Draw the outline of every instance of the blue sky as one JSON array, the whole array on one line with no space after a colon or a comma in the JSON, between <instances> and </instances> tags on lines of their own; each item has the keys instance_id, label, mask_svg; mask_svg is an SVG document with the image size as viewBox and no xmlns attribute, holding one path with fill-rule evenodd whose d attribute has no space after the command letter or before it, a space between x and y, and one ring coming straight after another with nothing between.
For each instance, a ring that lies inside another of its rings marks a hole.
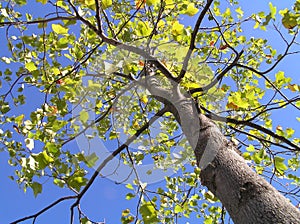
<instances>
[{"instance_id":1,"label":"blue sky","mask_svg":"<svg viewBox=\"0 0 300 224\"><path fill-rule=\"evenodd\" d=\"M73 195L68 190L55 187L51 184L46 183L43 189L43 193L35 199L31 190L29 190L25 193L18 187L16 183L6 177L13 175L14 167L9 166L7 162L7 153L0 153L0 162L1 166L0 173L0 196L1 200L0 207L0 223L8 223L16 219L33 214L50 203L62 196ZM113 181L103 178L98 178L84 197L81 204L82 209L95 221L106 221L107 224L114 223L120 223L121 212L123 209L130 208L134 211L136 206L136 200L128 201L124 199L128 192L124 185L116 185ZM71 200L59 204L42 215L38 217L36 223L41 224L50 222L60 224L69 223L69 206L74 202ZM283 70L293 78L294 83L300 83L300 76L297 74L300 69L299 56L291 56L285 59L275 71ZM291 126L295 126L296 116L300 117L296 110L291 109L287 114L283 115L279 113L274 113L273 117L275 127L280 124L284 128ZM258 0L253 1L241 0L241 5L247 16L253 12L269 10L268 1ZM278 37L274 37L274 33L264 32L262 37L268 39L276 49L282 49L282 43L278 42ZM289 0L270 1L276 6L278 10L286 7L290 8L293 2ZM1 41L0 40L1 57L7 55L5 41ZM249 29L250 31L245 30L246 36L259 35L263 33L257 30L253 31ZM35 13L38 12L42 14L48 9L45 8L35 9ZM0 29L0 38L4 40L5 29ZM71 147L78 148L75 141L71 143ZM31 106L34 107L38 102L31 101ZM186 18L184 23L194 23ZM197 220L190 220L190 223L197 223ZM7 65L0 63L1 69ZM32 220L30 220L22 223L32 223ZM0 89L1 94L2 94L5 89ZM300 127L296 132L300 133ZM156 183L153 187L157 186Z\"/></svg>"}]
</instances>

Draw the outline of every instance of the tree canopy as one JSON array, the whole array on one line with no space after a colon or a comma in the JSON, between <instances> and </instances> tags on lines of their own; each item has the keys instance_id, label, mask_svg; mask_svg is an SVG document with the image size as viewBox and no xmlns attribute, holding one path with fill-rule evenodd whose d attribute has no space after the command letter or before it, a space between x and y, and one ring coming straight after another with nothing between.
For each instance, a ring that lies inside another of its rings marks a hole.
<instances>
[{"instance_id":1,"label":"tree canopy","mask_svg":"<svg viewBox=\"0 0 300 224\"><path fill-rule=\"evenodd\" d=\"M238 1L232 0L225 1L143 0L128 1L96 0L38 0L30 2L25 0L8 0L0 2L0 33L7 47L0 55L1 60L0 81L1 88L0 105L0 134L1 148L8 156L8 163L15 168L15 173L8 176L26 191L29 187L37 198L43 191L43 186L47 184L53 187L69 189L70 193L65 197L54 199L53 203L32 215L23 218L17 217L15 223L31 219L36 220L48 210L64 201L71 200L70 222L95 223L79 206L97 177L106 177L119 184L125 184L128 192L125 199L136 201L136 207L126 208L119 215L122 223L172 223L198 219L205 223L218 223L230 219L227 209L211 191L201 184L199 175L213 160L217 153L210 150L202 163L193 152L196 146L187 135L195 130L186 131L182 125L189 116L180 114L183 109L178 102L188 100L194 103L196 112L213 122L253 170L269 182L295 205L299 205L300 196L299 161L300 142L299 131L300 89L298 71L291 71L286 65L299 54L300 1L291 1L289 8L280 8L270 1L267 11L252 12ZM219 140L212 135L207 145L217 145Z\"/></svg>"}]
</instances>

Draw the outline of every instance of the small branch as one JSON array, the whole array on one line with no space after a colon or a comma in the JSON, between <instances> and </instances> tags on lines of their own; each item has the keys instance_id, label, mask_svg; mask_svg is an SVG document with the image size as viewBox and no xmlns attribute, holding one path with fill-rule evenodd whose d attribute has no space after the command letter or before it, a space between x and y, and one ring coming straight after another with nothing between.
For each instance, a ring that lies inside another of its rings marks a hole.
<instances>
[{"instance_id":1,"label":"small branch","mask_svg":"<svg viewBox=\"0 0 300 224\"><path fill-rule=\"evenodd\" d=\"M293 147L292 151L300 151L300 147L284 137L279 135L268 129L255 123L245 120L238 120L231 118L223 117L211 112L205 108L201 106L200 105L201 109L202 109L209 114L209 118L213 120L219 121L227 123L231 123L237 125L245 125L247 126L263 132L264 133L270 136L283 142L292 147Z\"/></svg>"},{"instance_id":2,"label":"small branch","mask_svg":"<svg viewBox=\"0 0 300 224\"><path fill-rule=\"evenodd\" d=\"M205 6L199 16L196 23L191 36L190 45L187 53L184 60L182 68L179 75L176 79L176 82L180 82L180 81L184 76L187 70L188 64L189 61L195 47L196 36L206 13L211 5L213 1L214 0L207 0L207 2Z\"/></svg>"},{"instance_id":3,"label":"small branch","mask_svg":"<svg viewBox=\"0 0 300 224\"><path fill-rule=\"evenodd\" d=\"M99 27L94 26L91 22L83 18L78 12L76 8L71 2L72 1L68 0L69 3L73 9L75 13L77 18L89 28L95 32L102 40L104 42L113 46L122 48L123 49L141 56L148 60L168 78L171 80L175 81L176 79L173 75L165 66L162 62L155 57L140 48L123 43L115 39L107 37L104 33L101 26L101 21L97 22Z\"/></svg>"},{"instance_id":4,"label":"small branch","mask_svg":"<svg viewBox=\"0 0 300 224\"><path fill-rule=\"evenodd\" d=\"M144 131L160 117L166 112L169 110L167 109L169 108L165 107L164 108L157 112L149 121L149 122L145 124L138 130L136 132L134 135L127 139L127 141L119 147L108 156L98 167L92 176L87 184L79 194L78 194L76 202L71 206L71 210L75 208L80 202L81 199L87 191L91 186L100 172L106 165L109 161L110 161L117 155L132 143L138 136L142 134L143 130Z\"/></svg>"},{"instance_id":5,"label":"small branch","mask_svg":"<svg viewBox=\"0 0 300 224\"><path fill-rule=\"evenodd\" d=\"M8 26L15 25L27 25L34 24L47 23L52 21L61 20L76 20L79 18L72 16L74 17L66 17L62 16L59 16L55 17L46 19L42 19L31 21L23 21L7 22L0 22L0 26L5 26L10 25Z\"/></svg>"},{"instance_id":6,"label":"small branch","mask_svg":"<svg viewBox=\"0 0 300 224\"><path fill-rule=\"evenodd\" d=\"M237 65L238 61L243 53L244 52L243 50L237 54L236 55L235 59L233 60L231 64L224 69L212 82L207 85L203 87L192 89L188 92L191 94L198 92L202 92L207 91L218 83L223 77L226 73L230 71L233 67Z\"/></svg>"},{"instance_id":7,"label":"small branch","mask_svg":"<svg viewBox=\"0 0 300 224\"><path fill-rule=\"evenodd\" d=\"M57 200L46 207L33 215L22 218L12 222L9 224L17 224L23 221L30 219L35 219L40 215L53 207L63 201L72 199L76 199L77 197L77 195L73 195L75 196L69 196L63 197Z\"/></svg>"}]
</instances>

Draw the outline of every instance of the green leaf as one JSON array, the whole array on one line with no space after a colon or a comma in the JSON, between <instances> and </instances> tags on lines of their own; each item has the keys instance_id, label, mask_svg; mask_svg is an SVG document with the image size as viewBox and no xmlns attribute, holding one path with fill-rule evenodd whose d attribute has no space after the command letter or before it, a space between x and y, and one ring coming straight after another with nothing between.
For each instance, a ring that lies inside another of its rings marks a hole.
<instances>
[{"instance_id":1,"label":"green leaf","mask_svg":"<svg viewBox=\"0 0 300 224\"><path fill-rule=\"evenodd\" d=\"M81 122L84 123L86 123L88 121L89 117L89 116L88 112L87 112L83 110L83 111L80 112L80 117L79 117Z\"/></svg>"},{"instance_id":2,"label":"green leaf","mask_svg":"<svg viewBox=\"0 0 300 224\"><path fill-rule=\"evenodd\" d=\"M125 196L126 200L130 200L135 197L135 195L131 193L126 194L126 198Z\"/></svg>"},{"instance_id":3,"label":"green leaf","mask_svg":"<svg viewBox=\"0 0 300 224\"><path fill-rule=\"evenodd\" d=\"M176 205L174 209L174 211L176 214L182 212L183 210L181 206L180 205Z\"/></svg>"},{"instance_id":4,"label":"green leaf","mask_svg":"<svg viewBox=\"0 0 300 224\"><path fill-rule=\"evenodd\" d=\"M93 167L95 165L99 158L98 157L94 151L92 154L85 156L86 163L88 167Z\"/></svg>"},{"instance_id":5,"label":"green leaf","mask_svg":"<svg viewBox=\"0 0 300 224\"><path fill-rule=\"evenodd\" d=\"M37 68L35 64L33 63L35 62L29 62L25 64L25 68L30 72L32 72L36 70L37 70Z\"/></svg>"},{"instance_id":6,"label":"green leaf","mask_svg":"<svg viewBox=\"0 0 300 224\"><path fill-rule=\"evenodd\" d=\"M84 218L80 218L80 224L92 224L92 222L86 217L82 217Z\"/></svg>"},{"instance_id":7,"label":"green leaf","mask_svg":"<svg viewBox=\"0 0 300 224\"><path fill-rule=\"evenodd\" d=\"M61 24L52 24L52 29L55 33L64 35L68 33L68 28L63 27Z\"/></svg>"},{"instance_id":8,"label":"green leaf","mask_svg":"<svg viewBox=\"0 0 300 224\"><path fill-rule=\"evenodd\" d=\"M281 174L285 173L283 172L286 171L288 169L286 165L285 166L284 161L285 159L281 157L277 157L277 155L274 159L274 165L276 170Z\"/></svg>"},{"instance_id":9,"label":"green leaf","mask_svg":"<svg viewBox=\"0 0 300 224\"><path fill-rule=\"evenodd\" d=\"M59 150L59 149L56 144L51 142L47 142L45 146L45 147L48 151L49 152L54 154L58 152Z\"/></svg>"},{"instance_id":10,"label":"green leaf","mask_svg":"<svg viewBox=\"0 0 300 224\"><path fill-rule=\"evenodd\" d=\"M46 151L42 151L44 152L41 152L37 154L32 154L32 156L37 163L37 168L41 170L43 169L51 163L54 162L54 159L48 155Z\"/></svg>"},{"instance_id":11,"label":"green leaf","mask_svg":"<svg viewBox=\"0 0 300 224\"><path fill-rule=\"evenodd\" d=\"M300 16L298 15L293 14L288 10L287 9L282 11L281 12L282 16L283 14L282 22L283 26L288 29L293 29L297 24L297 18Z\"/></svg>"},{"instance_id":12,"label":"green leaf","mask_svg":"<svg viewBox=\"0 0 300 224\"><path fill-rule=\"evenodd\" d=\"M30 185L33 191L35 197L37 197L38 194L42 192L42 185L41 184L37 182L34 182Z\"/></svg>"},{"instance_id":13,"label":"green leaf","mask_svg":"<svg viewBox=\"0 0 300 224\"><path fill-rule=\"evenodd\" d=\"M20 115L15 118L15 122L19 127L22 123L25 115L23 114Z\"/></svg>"},{"instance_id":14,"label":"green leaf","mask_svg":"<svg viewBox=\"0 0 300 224\"><path fill-rule=\"evenodd\" d=\"M73 176L68 180L68 185L73 188L77 190L78 191L80 191L81 187L85 186L87 182L87 179L82 176L75 176L77 175Z\"/></svg>"},{"instance_id":15,"label":"green leaf","mask_svg":"<svg viewBox=\"0 0 300 224\"><path fill-rule=\"evenodd\" d=\"M143 219L144 224L152 224L156 222L159 222L159 219L157 217L157 212L153 206L151 202L146 202L140 206L139 211Z\"/></svg>"},{"instance_id":16,"label":"green leaf","mask_svg":"<svg viewBox=\"0 0 300 224\"><path fill-rule=\"evenodd\" d=\"M119 133L114 131L111 131L109 135L109 139L111 140L116 139L119 135Z\"/></svg>"},{"instance_id":17,"label":"green leaf","mask_svg":"<svg viewBox=\"0 0 300 224\"><path fill-rule=\"evenodd\" d=\"M63 180L59 179L55 179L54 178L53 183L62 188L65 186L65 182Z\"/></svg>"}]
</instances>

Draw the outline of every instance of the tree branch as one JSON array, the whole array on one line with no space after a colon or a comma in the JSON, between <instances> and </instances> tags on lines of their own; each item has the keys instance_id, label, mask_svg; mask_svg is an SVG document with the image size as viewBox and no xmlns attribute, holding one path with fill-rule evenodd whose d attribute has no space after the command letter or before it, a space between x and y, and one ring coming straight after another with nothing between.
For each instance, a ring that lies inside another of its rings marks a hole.
<instances>
[{"instance_id":1,"label":"tree branch","mask_svg":"<svg viewBox=\"0 0 300 224\"><path fill-rule=\"evenodd\" d=\"M58 20L76 20L79 18L72 16L74 17L66 17L62 16L58 16L56 17L45 19L41 19L30 21L23 21L7 22L0 22L0 26L13 25L26 25L35 24L46 23Z\"/></svg>"},{"instance_id":2,"label":"tree branch","mask_svg":"<svg viewBox=\"0 0 300 224\"><path fill-rule=\"evenodd\" d=\"M244 52L243 50L237 54L235 58L230 65L225 68L212 82L207 85L203 87L191 89L189 92L191 94L198 92L202 92L207 91L218 83L223 77L226 73L230 71L233 67L237 65L238 61L243 53Z\"/></svg>"},{"instance_id":3,"label":"tree branch","mask_svg":"<svg viewBox=\"0 0 300 224\"><path fill-rule=\"evenodd\" d=\"M44 208L38 212L33 215L28 216L17 220L10 223L11 224L17 224L23 221L30 219L35 219L40 215L53 207L63 201L72 199L76 199L78 197L75 195L73 196L69 196L63 197L57 200Z\"/></svg>"},{"instance_id":4,"label":"tree branch","mask_svg":"<svg viewBox=\"0 0 300 224\"><path fill-rule=\"evenodd\" d=\"M179 75L176 79L176 82L180 82L180 81L184 76L186 72L188 65L188 63L195 47L196 36L206 13L211 5L213 1L214 0L207 0L207 2L200 14L198 18L194 28L191 36L190 45L187 53L184 60L182 68Z\"/></svg>"},{"instance_id":5,"label":"tree branch","mask_svg":"<svg viewBox=\"0 0 300 224\"><path fill-rule=\"evenodd\" d=\"M160 117L166 112L169 110L167 109L169 108L165 107L164 108L160 110L145 124L138 130L136 132L134 135L127 139L128 140L114 151L99 165L87 184L83 189L77 196L77 199L75 203L71 206L71 210L75 208L80 202L81 199L87 191L91 186L101 171L106 165L109 161L110 161L117 155L127 147L136 139L141 135L143 131L144 131Z\"/></svg>"},{"instance_id":6,"label":"tree branch","mask_svg":"<svg viewBox=\"0 0 300 224\"><path fill-rule=\"evenodd\" d=\"M213 120L227 123L231 123L237 125L245 125L247 126L263 132L264 133L274 138L283 142L292 147L293 147L292 151L300 151L300 147L297 145L291 142L291 141L284 137L279 135L268 129L255 123L253 123L247 120L238 120L231 118L223 117L216 114L210 111L204 107L202 106L199 107L208 113L208 117Z\"/></svg>"}]
</instances>

